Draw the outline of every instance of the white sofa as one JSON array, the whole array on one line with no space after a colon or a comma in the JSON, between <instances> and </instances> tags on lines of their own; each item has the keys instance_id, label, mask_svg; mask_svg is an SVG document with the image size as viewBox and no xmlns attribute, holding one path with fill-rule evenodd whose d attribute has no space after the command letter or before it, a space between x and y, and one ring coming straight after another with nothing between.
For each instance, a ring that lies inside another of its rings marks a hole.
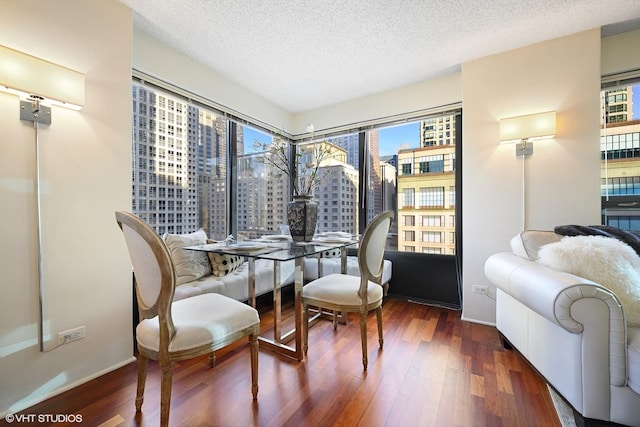
<instances>
[{"instance_id":1,"label":"white sofa","mask_svg":"<svg viewBox=\"0 0 640 427\"><path fill-rule=\"evenodd\" d=\"M640 326L630 326L619 297L611 290L593 281L542 264L538 258L541 246L561 241L561 236L551 231L525 231L511 241L512 252L494 254L485 262L485 275L496 287L496 326L503 338L520 352L547 381L573 408L578 425L606 425L610 423L640 427Z\"/></svg>"}]
</instances>

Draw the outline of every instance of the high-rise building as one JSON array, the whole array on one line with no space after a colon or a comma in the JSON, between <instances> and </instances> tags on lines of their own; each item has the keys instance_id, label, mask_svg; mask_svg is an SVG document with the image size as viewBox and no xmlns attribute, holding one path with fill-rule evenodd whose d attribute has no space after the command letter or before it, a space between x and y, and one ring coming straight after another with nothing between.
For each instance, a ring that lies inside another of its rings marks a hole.
<instances>
[{"instance_id":1,"label":"high-rise building","mask_svg":"<svg viewBox=\"0 0 640 427\"><path fill-rule=\"evenodd\" d=\"M140 85L134 84L132 88L133 108L132 177L132 210L155 229L159 234L168 233L184 233L194 231L200 228L198 202L198 175L197 168L198 124L199 116L197 110L180 100L152 90Z\"/></svg>"},{"instance_id":2,"label":"high-rise building","mask_svg":"<svg viewBox=\"0 0 640 427\"><path fill-rule=\"evenodd\" d=\"M368 132L368 147L367 152L369 157L367 166L371 168L371 172L367 186L367 203L368 209L366 218L371 219L377 214L383 211L381 197L382 187L378 138L378 129L373 129ZM328 141L346 150L347 154L346 162L357 170L359 170L359 133L354 133L336 137L329 138Z\"/></svg>"},{"instance_id":3,"label":"high-rise building","mask_svg":"<svg viewBox=\"0 0 640 427\"><path fill-rule=\"evenodd\" d=\"M601 108L603 109L606 119L606 123L618 123L633 120L633 86L629 85L630 86L603 91L603 95L601 101Z\"/></svg>"},{"instance_id":4,"label":"high-rise building","mask_svg":"<svg viewBox=\"0 0 640 427\"><path fill-rule=\"evenodd\" d=\"M428 119L421 122L421 144L419 148L399 150L397 159L398 165L397 189L398 199L398 250L438 254L455 254L455 123L456 117L452 115Z\"/></svg>"}]
</instances>

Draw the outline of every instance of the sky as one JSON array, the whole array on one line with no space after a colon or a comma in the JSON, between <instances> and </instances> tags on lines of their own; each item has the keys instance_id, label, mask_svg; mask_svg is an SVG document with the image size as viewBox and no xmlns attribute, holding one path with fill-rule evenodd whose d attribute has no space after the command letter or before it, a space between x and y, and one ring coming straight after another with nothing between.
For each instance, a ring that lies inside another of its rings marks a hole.
<instances>
[{"instance_id":1,"label":"sky","mask_svg":"<svg viewBox=\"0 0 640 427\"><path fill-rule=\"evenodd\" d=\"M379 155L382 156L396 154L399 148L416 148L419 146L420 138L420 121L411 123L379 129L378 133Z\"/></svg>"}]
</instances>

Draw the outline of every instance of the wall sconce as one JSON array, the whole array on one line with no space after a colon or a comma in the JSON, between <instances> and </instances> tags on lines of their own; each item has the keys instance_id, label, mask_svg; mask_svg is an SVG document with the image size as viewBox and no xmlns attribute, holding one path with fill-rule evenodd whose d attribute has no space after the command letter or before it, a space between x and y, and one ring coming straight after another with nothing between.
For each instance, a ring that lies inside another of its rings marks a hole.
<instances>
[{"instance_id":1,"label":"wall sconce","mask_svg":"<svg viewBox=\"0 0 640 427\"><path fill-rule=\"evenodd\" d=\"M525 156L533 154L533 146L532 141L554 137L556 132L556 111L551 111L542 113L507 118L499 120L499 133L501 143L507 143L516 142L516 156Z\"/></svg>"},{"instance_id":2,"label":"wall sconce","mask_svg":"<svg viewBox=\"0 0 640 427\"><path fill-rule=\"evenodd\" d=\"M51 109L49 105L56 105L76 110L82 108L84 101L85 79L84 74L24 53L0 45L0 91L20 96L20 120L33 123L35 134L35 184L36 206L37 246L37 272L39 303L39 338L40 352L44 351L43 287L42 268L42 234L41 211L40 172L40 160L38 134L38 125L51 125Z\"/></svg>"},{"instance_id":3,"label":"wall sconce","mask_svg":"<svg viewBox=\"0 0 640 427\"><path fill-rule=\"evenodd\" d=\"M0 45L0 91L14 94L28 100L35 97L45 104L57 105L76 110L81 109L84 103L85 78L83 74L59 65L41 59Z\"/></svg>"}]
</instances>

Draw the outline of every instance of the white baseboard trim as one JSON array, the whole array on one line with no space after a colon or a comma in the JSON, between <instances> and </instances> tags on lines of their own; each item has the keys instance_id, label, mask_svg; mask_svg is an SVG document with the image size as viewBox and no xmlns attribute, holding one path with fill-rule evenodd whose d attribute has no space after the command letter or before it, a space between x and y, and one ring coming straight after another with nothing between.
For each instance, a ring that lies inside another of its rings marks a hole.
<instances>
[{"instance_id":1,"label":"white baseboard trim","mask_svg":"<svg viewBox=\"0 0 640 427\"><path fill-rule=\"evenodd\" d=\"M27 398L16 403L9 408L0 412L0 419L4 419L9 414L14 414L23 411L44 401L67 391L92 380L122 367L137 360L135 357L131 357L111 366L86 377L76 381L67 384L48 393L43 394L36 399L31 400Z\"/></svg>"},{"instance_id":2,"label":"white baseboard trim","mask_svg":"<svg viewBox=\"0 0 640 427\"><path fill-rule=\"evenodd\" d=\"M489 322L481 320L470 318L464 316L464 312L461 316L461 320L469 322L481 324L495 327L497 323L493 322Z\"/></svg>"}]
</instances>

